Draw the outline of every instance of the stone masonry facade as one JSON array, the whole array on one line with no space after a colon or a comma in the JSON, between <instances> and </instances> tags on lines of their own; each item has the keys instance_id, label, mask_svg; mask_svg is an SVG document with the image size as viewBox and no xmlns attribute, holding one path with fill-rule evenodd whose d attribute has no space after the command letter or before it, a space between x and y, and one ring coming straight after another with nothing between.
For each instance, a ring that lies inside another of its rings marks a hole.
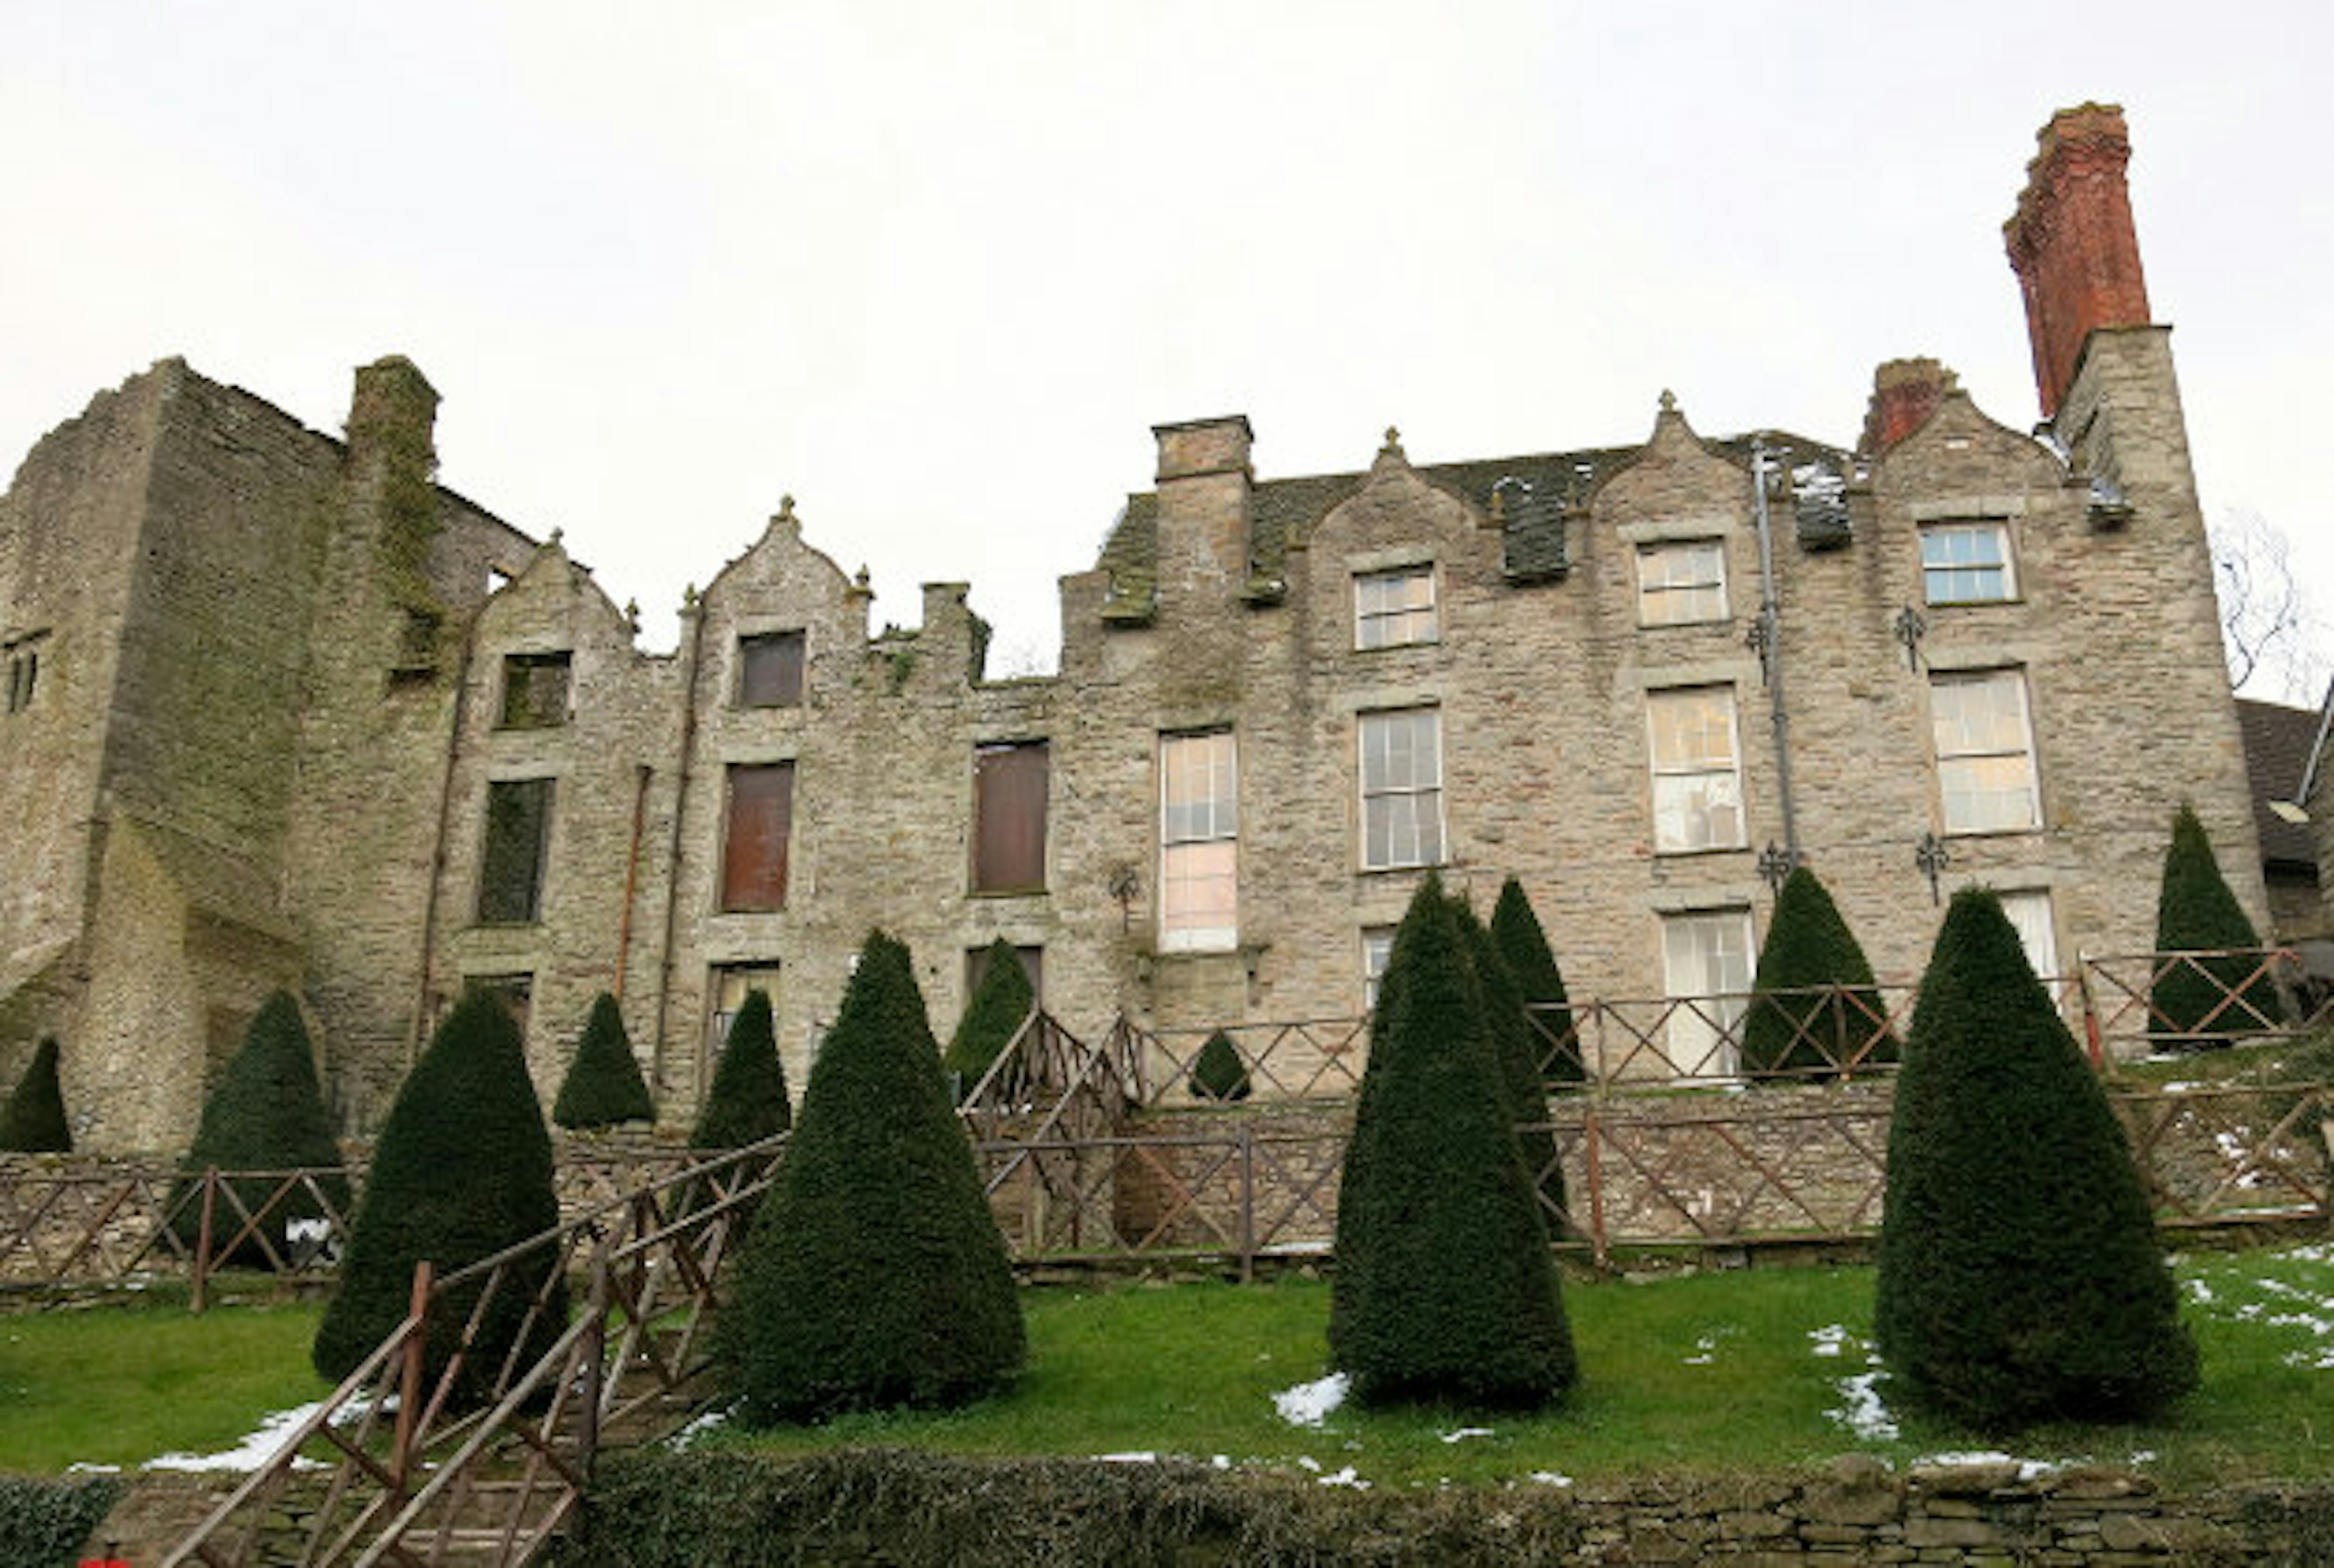
<instances>
[{"instance_id":1,"label":"stone masonry facade","mask_svg":"<svg viewBox=\"0 0 2334 1568\"><path fill-rule=\"evenodd\" d=\"M1346 474L1259 480L1243 417L1160 426L1153 487L1132 496L1094 569L1063 577L1059 673L993 681L966 584L926 584L919 628L871 628L872 591L810 544L791 503L685 607L674 651L642 652L631 618L579 565L435 483L435 391L400 359L362 369L344 441L166 360L40 442L0 504L0 817L14 828L0 881L0 1073L55 1033L77 1130L95 1147L169 1150L190 1136L206 1079L269 988L292 986L313 1012L333 1102L352 1134L376 1126L431 1020L465 983L497 985L521 1012L539 1086L555 1089L596 992L615 992L667 1124L693 1118L722 1020L747 985L771 991L789 1081L799 1089L863 934L879 925L909 942L942 1031L965 1005L977 955L1000 937L1023 952L1051 1014L1092 1038L1120 1015L1161 1031L1357 1014L1403 906L1431 871L1487 905L1505 876L1522 880L1577 996L1647 997L1747 987L1776 860L1795 853L1818 870L1884 977L1915 976L1935 930L1935 890L1984 882L2008 894L2038 965L2147 949L2168 823L2193 801L2257 923L2267 899L2166 327L2149 320L2124 188L2121 113L2089 104L2052 120L2008 231L2033 330L2045 424L2026 433L1982 413L1934 360L1882 366L1866 431L1844 447L1777 431L1706 438L1666 394L1642 445L1414 464L1391 430L1367 467ZM1672 1037L1684 1065L1724 1073L1723 1042Z\"/></svg>"}]
</instances>

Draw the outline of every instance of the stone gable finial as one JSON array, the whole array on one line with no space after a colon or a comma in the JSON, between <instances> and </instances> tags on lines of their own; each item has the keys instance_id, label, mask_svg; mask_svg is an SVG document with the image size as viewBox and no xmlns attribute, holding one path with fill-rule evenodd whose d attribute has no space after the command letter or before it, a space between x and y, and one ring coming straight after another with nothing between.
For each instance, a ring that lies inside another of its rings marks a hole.
<instances>
[{"instance_id":1,"label":"stone gable finial","mask_svg":"<svg viewBox=\"0 0 2334 1568\"><path fill-rule=\"evenodd\" d=\"M1676 397L1671 390L1664 389L1659 395L1659 405L1660 412L1665 415L1673 415L1678 412Z\"/></svg>"},{"instance_id":2,"label":"stone gable finial","mask_svg":"<svg viewBox=\"0 0 2334 1568\"><path fill-rule=\"evenodd\" d=\"M789 494L781 495L778 510L774 520L776 522L792 524L796 522L795 498Z\"/></svg>"},{"instance_id":3,"label":"stone gable finial","mask_svg":"<svg viewBox=\"0 0 2334 1568\"><path fill-rule=\"evenodd\" d=\"M1400 440L1398 428L1391 424L1386 428L1380 456L1400 458L1406 457Z\"/></svg>"}]
</instances>

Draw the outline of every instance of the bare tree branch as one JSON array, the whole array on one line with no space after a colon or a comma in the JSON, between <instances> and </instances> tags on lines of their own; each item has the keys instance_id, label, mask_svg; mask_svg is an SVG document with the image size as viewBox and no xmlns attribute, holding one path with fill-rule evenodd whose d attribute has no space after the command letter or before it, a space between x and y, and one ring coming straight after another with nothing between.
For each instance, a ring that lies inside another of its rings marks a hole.
<instances>
[{"instance_id":1,"label":"bare tree branch","mask_svg":"<svg viewBox=\"0 0 2334 1568\"><path fill-rule=\"evenodd\" d=\"M2290 542L2282 531L2255 512L2232 509L2208 533L2229 676L2233 688L2244 691L2259 677L2262 688L2251 695L2271 695L2305 705L2314 704L2324 686L2328 666L2329 627L2302 585L2292 563Z\"/></svg>"}]
</instances>

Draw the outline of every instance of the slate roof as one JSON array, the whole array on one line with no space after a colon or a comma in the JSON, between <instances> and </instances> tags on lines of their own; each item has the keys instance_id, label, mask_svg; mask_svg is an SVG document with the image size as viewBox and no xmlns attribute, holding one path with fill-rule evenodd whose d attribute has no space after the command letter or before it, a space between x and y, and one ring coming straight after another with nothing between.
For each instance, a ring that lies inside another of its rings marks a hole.
<instances>
[{"instance_id":1,"label":"slate roof","mask_svg":"<svg viewBox=\"0 0 2334 1568\"><path fill-rule=\"evenodd\" d=\"M1419 476L1489 513L1494 488L1513 478L1529 489L1506 496L1505 559L1509 580L1521 583L1560 577L1567 569L1564 526L1567 511L1586 505L1599 487L1642 455L1641 445L1417 466ZM1251 492L1249 596L1266 601L1278 597L1290 543L1301 541L1326 515L1362 488L1369 474L1357 472L1259 481ZM1157 494L1133 494L1100 553L1096 565L1111 574L1104 618L1138 622L1148 620L1156 604ZM1761 432L1759 438L1789 466L1819 463L1837 472L1848 472L1848 453L1787 433ZM1718 456L1748 468L1753 436L1746 435L1704 442ZM1791 524L1791 503L1788 497L1774 509L1777 528Z\"/></svg>"},{"instance_id":2,"label":"slate roof","mask_svg":"<svg viewBox=\"0 0 2334 1568\"><path fill-rule=\"evenodd\" d=\"M2270 800L2294 801L2309 764L2320 718L2316 711L2240 697L2237 706L2258 834L2265 865L2298 870L2316 870L2316 848L2310 826L2289 822L2269 808Z\"/></svg>"}]
</instances>

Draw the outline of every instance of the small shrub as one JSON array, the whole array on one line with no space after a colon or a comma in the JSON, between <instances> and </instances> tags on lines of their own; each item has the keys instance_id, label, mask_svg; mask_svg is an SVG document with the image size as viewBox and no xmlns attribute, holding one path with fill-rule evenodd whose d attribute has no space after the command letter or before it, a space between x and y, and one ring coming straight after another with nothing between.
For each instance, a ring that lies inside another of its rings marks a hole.
<instances>
[{"instance_id":1,"label":"small shrub","mask_svg":"<svg viewBox=\"0 0 2334 1568\"><path fill-rule=\"evenodd\" d=\"M1193 1095L1201 1099L1222 1102L1244 1101L1251 1096L1252 1087L1249 1070L1234 1041L1220 1028L1210 1035L1191 1067L1190 1081Z\"/></svg>"},{"instance_id":2,"label":"small shrub","mask_svg":"<svg viewBox=\"0 0 2334 1568\"><path fill-rule=\"evenodd\" d=\"M951 1407L980 1397L1011 1381L1026 1358L1024 1329L1009 1263L946 1083L906 947L878 931L869 937L810 1077L801 1119L776 1180L754 1223L738 1271L735 1303L719 1319L716 1352L739 1391L741 1418L749 1426L822 1419L844 1411L903 1406Z\"/></svg>"},{"instance_id":3,"label":"small shrub","mask_svg":"<svg viewBox=\"0 0 2334 1568\"><path fill-rule=\"evenodd\" d=\"M1332 1363L1351 1376L1355 1396L1365 1402L1446 1399L1475 1406L1535 1408L1570 1387L1577 1376L1574 1349L1543 1223L1519 1152L1480 982L1459 911L1431 876L1404 914L1381 984L1370 1051L1341 1179L1329 1339Z\"/></svg>"},{"instance_id":4,"label":"small shrub","mask_svg":"<svg viewBox=\"0 0 2334 1568\"><path fill-rule=\"evenodd\" d=\"M1856 1066L1896 1061L1899 1048L1866 956L1828 893L1812 871L1803 865L1793 868L1778 895L1757 967L1743 1035L1743 1068L1755 1080L1846 1072ZM1838 987L1818 993L1810 987Z\"/></svg>"},{"instance_id":5,"label":"small shrub","mask_svg":"<svg viewBox=\"0 0 2334 1568\"><path fill-rule=\"evenodd\" d=\"M732 1021L705 1104L690 1140L693 1150L712 1150L741 1148L789 1130L793 1121L782 1063L776 1049L770 1001L765 991L751 990Z\"/></svg>"},{"instance_id":6,"label":"small shrub","mask_svg":"<svg viewBox=\"0 0 2334 1568\"><path fill-rule=\"evenodd\" d=\"M278 990L265 999L204 1105L198 1131L169 1198L173 1233L188 1247L199 1245L202 1201L195 1188L206 1170L264 1172L317 1171L313 1180L338 1215L348 1216L351 1198L342 1157L314 1070L313 1048L299 1008L292 996ZM292 1188L267 1213L251 1238L220 1261L269 1267L269 1248L278 1259L289 1260L286 1232L291 1221L319 1218L326 1210L305 1185ZM227 1182L214 1208L213 1243L224 1246L283 1185L283 1177L257 1177Z\"/></svg>"},{"instance_id":7,"label":"small shrub","mask_svg":"<svg viewBox=\"0 0 2334 1568\"><path fill-rule=\"evenodd\" d=\"M90 1539L122 1496L126 1483L115 1477L82 1477L65 1479L0 1475L0 1562L31 1565L71 1563L83 1556L82 1546L101 1544Z\"/></svg>"},{"instance_id":8,"label":"small shrub","mask_svg":"<svg viewBox=\"0 0 2334 1568\"><path fill-rule=\"evenodd\" d=\"M632 1051L620 1007L612 995L603 992L594 998L574 1057L555 1099L553 1120L556 1125L571 1130L600 1130L629 1121L653 1120L654 1106Z\"/></svg>"},{"instance_id":9,"label":"small shrub","mask_svg":"<svg viewBox=\"0 0 2334 1568\"><path fill-rule=\"evenodd\" d=\"M362 1362L408 1315L414 1265L428 1258L440 1278L559 1226L550 1139L526 1068L519 1032L499 999L475 988L458 1000L403 1084L380 1135L336 1290L319 1326L311 1358L321 1375L338 1382ZM506 1355L518 1346L520 1366L540 1354L565 1323L565 1289L551 1273L558 1260L555 1246L523 1255L506 1275L468 1355L453 1399L467 1404L487 1393ZM477 1301L481 1283L440 1295L426 1342L425 1367L432 1380L445 1369ZM547 1306L524 1347L518 1343L533 1300L548 1289Z\"/></svg>"},{"instance_id":10,"label":"small shrub","mask_svg":"<svg viewBox=\"0 0 2334 1568\"><path fill-rule=\"evenodd\" d=\"M998 938L989 948L983 976L956 1027L942 1062L946 1070L956 1076L960 1095L969 1095L1027 1017L1037 999L1014 946Z\"/></svg>"},{"instance_id":11,"label":"small shrub","mask_svg":"<svg viewBox=\"0 0 2334 1568\"><path fill-rule=\"evenodd\" d=\"M1540 922L1517 879L1509 876L1501 886L1489 927L1493 942L1509 969L1533 1026L1535 1063L1542 1080L1560 1089L1586 1082L1586 1071L1563 978Z\"/></svg>"},{"instance_id":12,"label":"small shrub","mask_svg":"<svg viewBox=\"0 0 2334 1568\"><path fill-rule=\"evenodd\" d=\"M1911 1398L1982 1430L2011 1430L2041 1419L2133 1419L2153 1412L2197 1384L2197 1351L2177 1317L2178 1301L2124 1132L1992 892L1956 894L1934 944L1895 1089L1875 1309L1876 1337L1895 1379Z\"/></svg>"},{"instance_id":13,"label":"small shrub","mask_svg":"<svg viewBox=\"0 0 2334 1568\"><path fill-rule=\"evenodd\" d=\"M2153 987L2151 1033L2158 1045L2175 1050L2224 1046L2234 1036L2274 1027L2282 1015L2275 987L2267 972L2247 981L2262 957L2259 952L2183 962L2170 969ZM2208 834L2192 806L2184 803L2175 816L2160 885L2156 946L2161 954L2260 948L2260 938L2221 872Z\"/></svg>"},{"instance_id":14,"label":"small shrub","mask_svg":"<svg viewBox=\"0 0 2334 1568\"><path fill-rule=\"evenodd\" d=\"M53 1037L43 1037L4 1107L0 1107L0 1150L14 1152L70 1152L72 1139L63 1102L59 1076L59 1043Z\"/></svg>"}]
</instances>

